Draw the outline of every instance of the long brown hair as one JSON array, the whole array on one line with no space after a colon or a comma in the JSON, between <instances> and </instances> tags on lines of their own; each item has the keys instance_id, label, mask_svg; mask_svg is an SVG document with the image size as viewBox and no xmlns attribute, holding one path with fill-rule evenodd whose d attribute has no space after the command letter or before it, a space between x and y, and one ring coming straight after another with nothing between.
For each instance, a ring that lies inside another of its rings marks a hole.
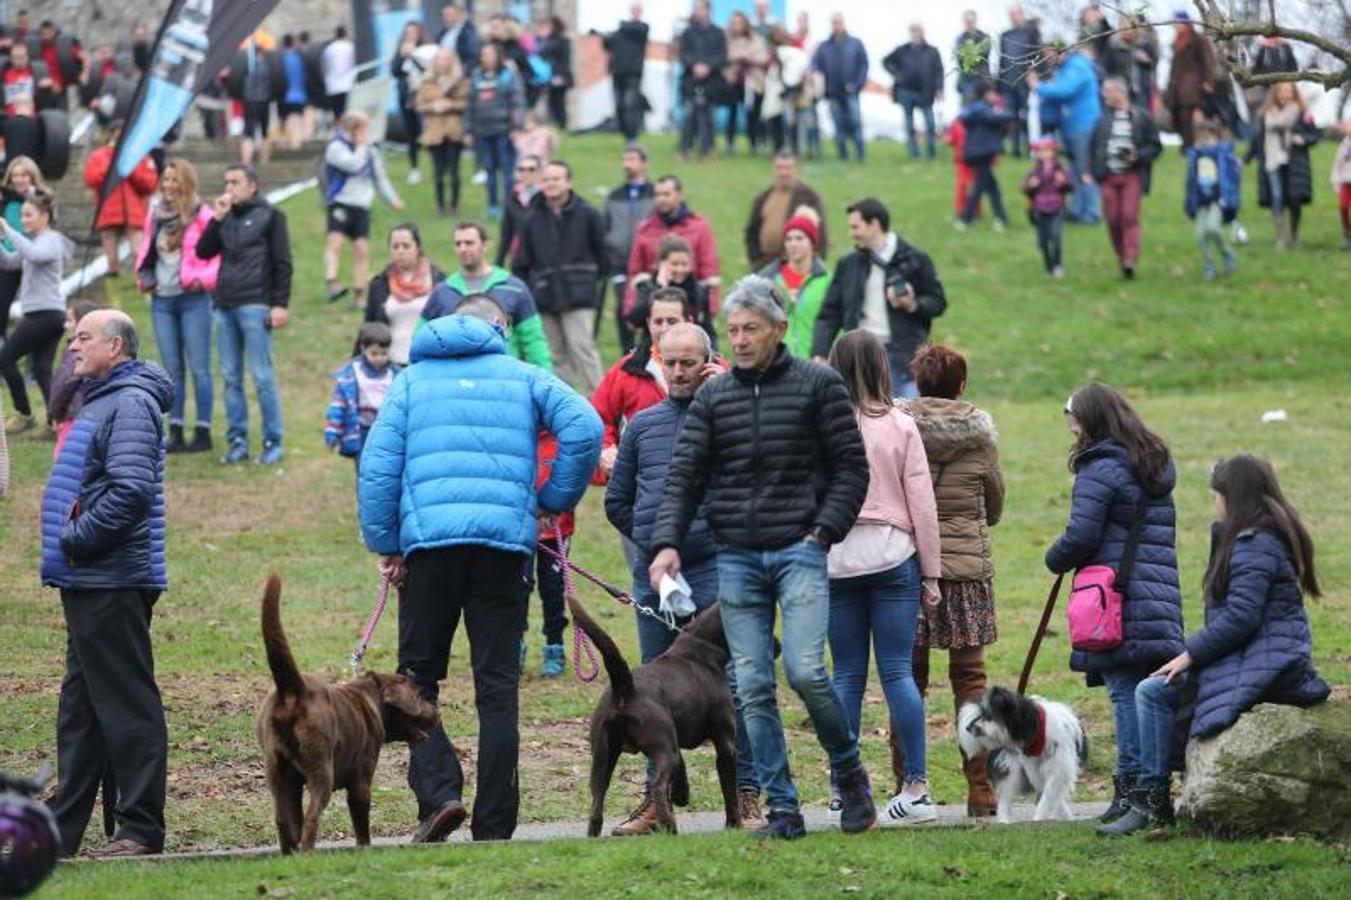
<instances>
[{"instance_id":1,"label":"long brown hair","mask_svg":"<svg viewBox=\"0 0 1351 900\"><path fill-rule=\"evenodd\" d=\"M1295 82L1277 82L1271 86L1261 108L1261 114L1263 115L1272 110L1278 108L1276 102L1277 96L1281 91L1283 85L1289 85L1292 95L1291 101L1299 108L1301 116L1307 111L1307 106Z\"/></svg>"},{"instance_id":2,"label":"long brown hair","mask_svg":"<svg viewBox=\"0 0 1351 900\"><path fill-rule=\"evenodd\" d=\"M199 192L199 179L194 165L188 160L181 158L172 158L165 164L164 177L173 170L179 183L179 197L177 213L185 220L185 224L195 216L201 203Z\"/></svg>"},{"instance_id":3,"label":"long brown hair","mask_svg":"<svg viewBox=\"0 0 1351 900\"><path fill-rule=\"evenodd\" d=\"M1229 586L1229 560L1239 533L1251 528L1270 530L1281 536L1291 553L1299 584L1306 594L1315 597L1322 596L1315 571L1313 541L1295 509L1283 495L1273 468L1268 462L1252 455L1241 454L1219 462L1212 471L1210 487L1225 500L1225 513L1220 525L1219 534L1203 583L1204 594L1210 604L1224 602Z\"/></svg>"},{"instance_id":4,"label":"long brown hair","mask_svg":"<svg viewBox=\"0 0 1351 900\"><path fill-rule=\"evenodd\" d=\"M829 362L842 376L846 384L852 404L861 414L871 417L881 417L889 414L894 407L890 366L886 351L879 338L869 331L858 329L841 336L830 352Z\"/></svg>"},{"instance_id":5,"label":"long brown hair","mask_svg":"<svg viewBox=\"0 0 1351 900\"><path fill-rule=\"evenodd\" d=\"M1137 477L1146 485L1162 484L1171 454L1163 439L1146 427L1126 398L1114 388L1098 382L1090 382L1077 389L1071 397L1067 410L1080 424L1080 434L1070 452L1068 465L1071 472L1078 472L1084 452L1099 442L1111 438L1125 446Z\"/></svg>"}]
</instances>

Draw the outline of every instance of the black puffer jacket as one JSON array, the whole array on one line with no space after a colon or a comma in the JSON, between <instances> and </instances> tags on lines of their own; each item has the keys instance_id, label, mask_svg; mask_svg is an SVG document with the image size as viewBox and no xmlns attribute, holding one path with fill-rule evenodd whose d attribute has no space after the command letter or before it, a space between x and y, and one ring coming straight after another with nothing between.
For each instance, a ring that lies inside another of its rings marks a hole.
<instances>
[{"instance_id":1,"label":"black puffer jacket","mask_svg":"<svg viewBox=\"0 0 1351 900\"><path fill-rule=\"evenodd\" d=\"M229 308L255 304L286 307L289 301L292 277L292 262L286 216L259 195L251 200L234 206L223 220L212 219L204 230L197 247L197 255L204 260L222 256L214 301L216 308Z\"/></svg>"},{"instance_id":2,"label":"black puffer jacket","mask_svg":"<svg viewBox=\"0 0 1351 900\"><path fill-rule=\"evenodd\" d=\"M536 194L520 227L519 246L513 251L512 272L528 284L540 313L558 313L599 307L601 299L599 287L605 268L605 225L600 212L575 194L571 195L559 214L555 214L542 194Z\"/></svg>"},{"instance_id":3,"label":"black puffer jacket","mask_svg":"<svg viewBox=\"0 0 1351 900\"><path fill-rule=\"evenodd\" d=\"M828 544L840 541L853 525L867 492L870 477L867 458L844 381L833 369L794 357L782 345L767 371L734 369L707 382L696 394L676 445L651 543L653 552L680 546L707 493L710 525L720 546L765 550L786 547L819 528L819 538Z\"/></svg>"}]
</instances>

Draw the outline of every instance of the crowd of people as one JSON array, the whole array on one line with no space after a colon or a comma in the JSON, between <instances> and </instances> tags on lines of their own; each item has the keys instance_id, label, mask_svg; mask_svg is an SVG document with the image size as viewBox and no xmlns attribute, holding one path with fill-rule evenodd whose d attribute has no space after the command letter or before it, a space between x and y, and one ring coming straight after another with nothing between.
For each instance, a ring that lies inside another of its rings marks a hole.
<instances>
[{"instance_id":1,"label":"crowd of people","mask_svg":"<svg viewBox=\"0 0 1351 900\"><path fill-rule=\"evenodd\" d=\"M872 646L888 707L896 786L884 814L903 823L934 820L923 729L930 649L946 650L957 704L985 690L984 648L997 639L991 536L1005 498L992 416L965 401L967 360L929 337L949 302L935 260L899 234L884 203L864 196L845 208L851 248L827 266L827 206L798 170L789 126L775 127L756 42L783 29L743 15L723 36L698 1L681 45L693 115L680 146L707 148L725 65L739 70L752 147L776 148L771 182L753 197L743 233L746 275L724 293L715 229L687 203L679 174L651 177L641 144L621 152L622 181L598 209L573 190L571 165L525 124L532 93L554 110L569 78L558 23L541 24L536 42L500 16L480 41L473 22L452 3L430 55L412 29L401 44L402 70L431 60L423 80L400 89L422 130L408 152L432 151L438 207L457 213L459 144L487 168L488 217L501 219L495 252L488 223L462 218L451 228L457 268L442 267L412 221L389 230L386 266L341 285L335 261L346 239L365 263L375 196L402 207L361 114L331 103L337 129L324 154L328 299L353 291L363 319L324 416L325 445L355 462L361 533L387 579L399 587L399 669L434 704L461 615L468 633L480 729L474 838L510 838L519 812L517 702L530 594L543 598L542 676L563 675L564 570L535 548L542 538L565 555L575 507L590 484L602 490L642 608L657 612L664 580L683 576L696 609L718 601L734 664L741 820L771 838L805 833L776 702L774 631L781 628L784 677L804 703L832 770L832 808L846 833L871 828L878 814L859 749L861 705ZM58 449L44 500L42 581L60 588L73 650L60 701L57 812L65 853L77 852L105 770L117 786L118 835L104 855L138 855L163 848L167 740L149 649L150 611L166 583L162 454L212 450L211 334L214 330L226 398L226 465L252 458L244 369L252 375L262 419L258 463L283 461L282 408L271 356L272 331L287 326L293 262L287 217L260 194L258 169L243 162L226 168L222 193L208 200L188 159L147 162L149 187L129 178L116 227L134 236L137 286L149 296L162 367L142 361L136 326L120 311L65 305L59 286L70 243L52 224L52 196L31 159L6 165L0 260L24 313L0 352L15 411L9 435L37 425L18 361L30 356ZM1219 538L1206 574L1207 625L1184 642L1175 542L1171 452L1115 389L1089 383L1065 404L1075 485L1067 528L1045 555L1051 572L1112 565L1122 580L1124 635L1113 649L1075 650L1070 667L1109 689L1117 739L1116 795L1103 830L1124 833L1170 818L1167 739L1185 684L1199 692L1191 734L1214 733L1260 700L1310 704L1328 695L1314 668L1303 596L1318 596L1311 539L1264 461L1238 455L1214 470ZM1159 143L1146 78L1098 74L1120 31L1092 51L1062 47L1044 79L1028 69L1026 106L1060 110L1059 141L1030 134L1038 158L1025 183L1047 272L1062 273L1059 233L1066 207L1087 222L1102 203L1125 275L1139 260L1138 208ZM1235 264L1222 224L1236 212L1239 164L1221 118L1173 90L1174 122L1187 121L1188 205L1210 274ZM1287 245L1313 187L1307 148L1316 138L1296 88L1284 84L1265 97L1250 152ZM997 84L964 64L970 91L960 143L973 176L958 222L970 224L985 197L997 222L1006 218L992 166L1025 121ZM409 780L420 806L415 841L439 842L464 819L463 773L441 727L413 749ZM837 16L831 38L811 55L837 125L840 156L865 152L857 111L867 58ZM623 356L606 370L595 343L607 283ZM971 816L994 812L983 759L963 760ZM616 830L641 835L660 827L650 796ZM643 661L662 653L671 635L637 616ZM969 62L990 48L971 15L956 53ZM933 54L896 54L888 69L933 73ZM1233 677L1255 655L1281 663L1258 680ZM1039 45L1020 13L1007 46ZM1333 176L1351 169L1349 132ZM52 368L63 331L70 344L54 377ZM913 109L928 95L897 87Z\"/></svg>"}]
</instances>

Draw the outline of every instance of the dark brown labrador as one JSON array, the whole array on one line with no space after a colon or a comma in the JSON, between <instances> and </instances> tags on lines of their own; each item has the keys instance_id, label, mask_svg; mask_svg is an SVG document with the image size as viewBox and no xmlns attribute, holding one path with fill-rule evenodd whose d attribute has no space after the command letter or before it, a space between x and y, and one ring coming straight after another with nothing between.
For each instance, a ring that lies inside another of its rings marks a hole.
<instances>
[{"instance_id":1,"label":"dark brown labrador","mask_svg":"<svg viewBox=\"0 0 1351 900\"><path fill-rule=\"evenodd\" d=\"M345 790L357 845L370 844L369 817L372 784L382 744L391 741L422 741L439 717L435 707L421 698L412 682L402 676L367 673L349 682L333 684L300 675L281 624L279 609L281 579L275 574L269 577L262 602L262 633L275 688L262 703L257 722L257 735L263 754L267 780L273 798L281 851L286 854L314 849L321 816L335 790ZM302 818L302 791L309 789L309 805Z\"/></svg>"}]
</instances>

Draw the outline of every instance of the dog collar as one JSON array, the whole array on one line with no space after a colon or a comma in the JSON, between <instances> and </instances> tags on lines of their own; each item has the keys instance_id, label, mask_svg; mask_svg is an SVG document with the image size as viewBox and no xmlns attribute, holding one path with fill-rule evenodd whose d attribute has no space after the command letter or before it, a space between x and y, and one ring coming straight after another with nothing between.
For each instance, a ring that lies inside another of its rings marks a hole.
<instances>
[{"instance_id":1,"label":"dog collar","mask_svg":"<svg viewBox=\"0 0 1351 900\"><path fill-rule=\"evenodd\" d=\"M1046 743L1046 716L1045 709L1040 704L1036 704L1036 709L1038 720L1037 730L1033 738L1023 748L1024 755L1030 757L1040 757L1044 751Z\"/></svg>"}]
</instances>

